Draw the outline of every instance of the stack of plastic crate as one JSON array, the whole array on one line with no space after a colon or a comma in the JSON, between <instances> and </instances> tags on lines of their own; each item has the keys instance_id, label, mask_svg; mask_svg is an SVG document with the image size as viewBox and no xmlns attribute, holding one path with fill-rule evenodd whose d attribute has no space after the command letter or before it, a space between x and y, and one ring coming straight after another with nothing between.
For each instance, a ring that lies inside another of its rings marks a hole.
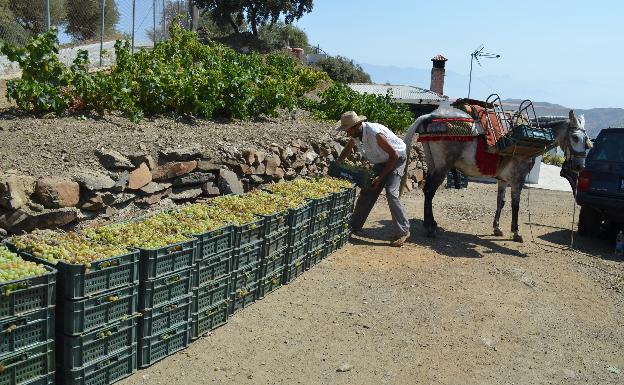
<instances>
[{"instance_id":1,"label":"stack of plastic crate","mask_svg":"<svg viewBox=\"0 0 624 385\"><path fill-rule=\"evenodd\" d=\"M21 250L16 250L23 258L55 268L57 272L55 351L56 349L57 382L65 384L81 384L92 383L111 384L136 372L137 334L138 262L138 252L134 251L121 255L91 262L89 266L82 264L72 264L60 261L54 264L47 260L41 259Z\"/></svg>"},{"instance_id":2,"label":"stack of plastic crate","mask_svg":"<svg viewBox=\"0 0 624 385\"><path fill-rule=\"evenodd\" d=\"M282 286L282 278L286 261L286 254L291 234L290 217L290 210L285 210L274 214L263 216L265 220L264 229L264 242L261 262L260 275L258 279L259 283L258 298L262 298L266 295Z\"/></svg>"},{"instance_id":3,"label":"stack of plastic crate","mask_svg":"<svg viewBox=\"0 0 624 385\"><path fill-rule=\"evenodd\" d=\"M284 279L285 284L291 282L299 276L310 267L310 254L315 252L321 248L324 247L332 200L331 196L322 198L310 199L309 202L310 218L308 222L308 237L300 242L291 244L287 254L288 262Z\"/></svg>"},{"instance_id":4,"label":"stack of plastic crate","mask_svg":"<svg viewBox=\"0 0 624 385\"><path fill-rule=\"evenodd\" d=\"M317 254L322 258L321 259L342 247L347 243L350 234L351 226L351 220L353 209L353 200L355 196L355 188L346 189L332 195L332 202L328 222L328 227L326 241L326 252ZM318 258L314 259L311 255L311 264L319 262Z\"/></svg>"},{"instance_id":5,"label":"stack of plastic crate","mask_svg":"<svg viewBox=\"0 0 624 385\"><path fill-rule=\"evenodd\" d=\"M56 270L47 267L48 273L41 276L21 279L7 282L0 284L0 384L7 385L50 385L55 383L55 348L54 344L55 332L55 300Z\"/></svg>"},{"instance_id":6,"label":"stack of plastic crate","mask_svg":"<svg viewBox=\"0 0 624 385\"><path fill-rule=\"evenodd\" d=\"M194 269L193 308L191 327L191 339L195 340L204 334L226 323L228 318L228 303L230 291L233 245L233 230L231 225L196 236L197 240L197 256Z\"/></svg>"},{"instance_id":7,"label":"stack of plastic crate","mask_svg":"<svg viewBox=\"0 0 624 385\"><path fill-rule=\"evenodd\" d=\"M255 221L241 225L233 226L234 245L232 259L232 265L229 308L229 314L233 314L253 303L258 297L259 287L258 280L260 276L261 262L264 246L264 240L265 218L259 217Z\"/></svg>"},{"instance_id":8,"label":"stack of plastic crate","mask_svg":"<svg viewBox=\"0 0 624 385\"><path fill-rule=\"evenodd\" d=\"M140 249L139 311L142 315L139 325L139 338L138 367L144 368L188 346L190 339L191 317L193 296L192 292L194 267L196 251L196 238L187 241L157 249L146 250Z\"/></svg>"}]
</instances>

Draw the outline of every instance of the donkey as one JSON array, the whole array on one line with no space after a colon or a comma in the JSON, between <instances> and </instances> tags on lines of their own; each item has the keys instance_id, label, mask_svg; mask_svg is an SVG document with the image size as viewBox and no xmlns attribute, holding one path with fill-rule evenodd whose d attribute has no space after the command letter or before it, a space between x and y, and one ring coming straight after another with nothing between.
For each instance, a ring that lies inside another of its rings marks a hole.
<instances>
[{"instance_id":1,"label":"donkey","mask_svg":"<svg viewBox=\"0 0 624 385\"><path fill-rule=\"evenodd\" d=\"M474 136L472 140L464 141L441 140L423 142L427 162L428 170L424 188L424 225L428 237L434 237L437 227L432 208L432 202L437 189L446 177L450 169L456 168L469 176L483 176L477 166L476 157L478 142L482 137ZM503 236L499 223L500 215L505 203L505 193L507 186L511 184L512 210L512 218L511 229L514 241L523 243L523 239L518 230L518 217L521 193L526 177L534 165L535 157L516 156L500 156L497 171L495 176L498 180L498 186L497 207L493 223L495 236ZM555 139L553 146L557 145L564 150L569 169L578 174L584 167L586 152L591 146L591 142L588 137L584 127L584 118L575 116L574 111L570 111L569 118L561 117L538 118L541 127L553 129ZM407 148L411 148L413 139L421 132L421 125L428 120L436 112L419 117L409 128L405 140Z\"/></svg>"}]
</instances>

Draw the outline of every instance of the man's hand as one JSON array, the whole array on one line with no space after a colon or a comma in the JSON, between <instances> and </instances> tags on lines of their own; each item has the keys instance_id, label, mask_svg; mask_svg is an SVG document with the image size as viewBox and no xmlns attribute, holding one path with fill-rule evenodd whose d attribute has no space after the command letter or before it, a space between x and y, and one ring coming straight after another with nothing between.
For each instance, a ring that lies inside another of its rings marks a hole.
<instances>
[{"instance_id":1,"label":"man's hand","mask_svg":"<svg viewBox=\"0 0 624 385\"><path fill-rule=\"evenodd\" d=\"M370 189L373 190L379 189L381 186L382 181L383 179L381 177L377 176L373 181L371 186Z\"/></svg>"}]
</instances>

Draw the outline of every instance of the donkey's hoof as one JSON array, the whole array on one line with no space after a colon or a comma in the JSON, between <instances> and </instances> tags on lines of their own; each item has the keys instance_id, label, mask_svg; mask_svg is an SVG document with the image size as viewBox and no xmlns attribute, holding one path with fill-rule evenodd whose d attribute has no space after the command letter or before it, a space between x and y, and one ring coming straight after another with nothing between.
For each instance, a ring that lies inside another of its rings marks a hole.
<instances>
[{"instance_id":1,"label":"donkey's hoof","mask_svg":"<svg viewBox=\"0 0 624 385\"><path fill-rule=\"evenodd\" d=\"M504 235L501 229L500 231L500 228L494 228L493 234L494 236L498 236L499 237Z\"/></svg>"},{"instance_id":2,"label":"donkey's hoof","mask_svg":"<svg viewBox=\"0 0 624 385\"><path fill-rule=\"evenodd\" d=\"M515 233L513 237L513 241L521 243L523 243L523 237L519 234Z\"/></svg>"}]
</instances>

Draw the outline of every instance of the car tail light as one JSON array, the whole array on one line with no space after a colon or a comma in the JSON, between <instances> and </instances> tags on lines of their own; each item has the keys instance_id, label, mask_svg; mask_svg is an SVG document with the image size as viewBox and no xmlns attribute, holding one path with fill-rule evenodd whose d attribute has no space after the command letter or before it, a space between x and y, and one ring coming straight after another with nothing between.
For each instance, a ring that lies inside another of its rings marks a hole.
<instances>
[{"instance_id":1,"label":"car tail light","mask_svg":"<svg viewBox=\"0 0 624 385\"><path fill-rule=\"evenodd\" d=\"M591 179L591 173L585 170L580 173L578 180L577 189L580 192L585 192L589 190Z\"/></svg>"}]
</instances>

